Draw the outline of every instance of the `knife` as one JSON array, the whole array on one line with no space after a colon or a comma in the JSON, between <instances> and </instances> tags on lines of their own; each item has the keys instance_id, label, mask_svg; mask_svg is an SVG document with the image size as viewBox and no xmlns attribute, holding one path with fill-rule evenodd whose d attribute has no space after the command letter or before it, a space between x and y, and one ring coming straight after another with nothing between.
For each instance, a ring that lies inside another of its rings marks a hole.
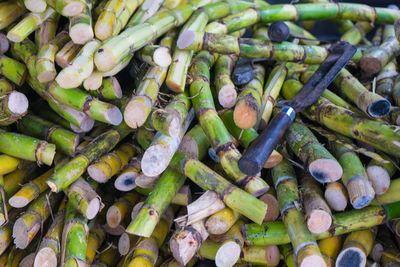
<instances>
[{"instance_id":1,"label":"knife","mask_svg":"<svg viewBox=\"0 0 400 267\"><path fill-rule=\"evenodd\" d=\"M260 172L271 153L285 133L288 128L294 120L296 113L300 112L313 104L317 100L332 81L346 65L356 52L356 47L346 42L341 42L333 45L329 48L329 55L316 71L292 100L279 102L277 106L282 108L263 131L250 145L238 162L239 168L242 172L248 175L255 175Z\"/></svg>"}]
</instances>

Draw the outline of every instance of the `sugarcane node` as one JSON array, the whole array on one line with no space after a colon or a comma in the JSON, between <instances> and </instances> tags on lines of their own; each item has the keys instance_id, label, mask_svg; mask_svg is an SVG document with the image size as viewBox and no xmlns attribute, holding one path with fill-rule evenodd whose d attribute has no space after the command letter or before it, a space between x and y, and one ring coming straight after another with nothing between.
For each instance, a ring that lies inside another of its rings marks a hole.
<instances>
[{"instance_id":1,"label":"sugarcane node","mask_svg":"<svg viewBox=\"0 0 400 267\"><path fill-rule=\"evenodd\" d=\"M282 21L276 21L272 23L271 23L268 28L268 35L272 42L280 42L288 40L288 39L290 35L290 30L288 26Z\"/></svg>"}]
</instances>

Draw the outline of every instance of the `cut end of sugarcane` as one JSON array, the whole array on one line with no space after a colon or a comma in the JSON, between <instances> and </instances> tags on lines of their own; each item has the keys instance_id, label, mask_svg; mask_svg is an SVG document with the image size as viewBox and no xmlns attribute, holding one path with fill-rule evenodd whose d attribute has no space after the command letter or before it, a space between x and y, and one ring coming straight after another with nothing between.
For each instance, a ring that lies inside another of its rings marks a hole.
<instances>
[{"instance_id":1,"label":"cut end of sugarcane","mask_svg":"<svg viewBox=\"0 0 400 267\"><path fill-rule=\"evenodd\" d=\"M58 192L58 189L55 183L49 180L45 182L48 184L46 185L48 185L52 192Z\"/></svg>"},{"instance_id":2,"label":"cut end of sugarcane","mask_svg":"<svg viewBox=\"0 0 400 267\"><path fill-rule=\"evenodd\" d=\"M369 181L371 181L373 189L377 195L381 195L387 191L390 185L390 176L386 169L380 166L374 165L372 165L367 167L366 171L367 171Z\"/></svg>"},{"instance_id":3,"label":"cut end of sugarcane","mask_svg":"<svg viewBox=\"0 0 400 267\"><path fill-rule=\"evenodd\" d=\"M77 70L70 68L66 68L58 74L55 80L59 85L60 86L65 89L69 89L79 87L81 83L80 84L79 74Z\"/></svg>"},{"instance_id":4,"label":"cut end of sugarcane","mask_svg":"<svg viewBox=\"0 0 400 267\"><path fill-rule=\"evenodd\" d=\"M299 267L307 267L314 266L325 267L327 266L325 261L324 260L322 256L313 254L315 255L310 255L306 256L303 260L299 265Z\"/></svg>"},{"instance_id":5,"label":"cut end of sugarcane","mask_svg":"<svg viewBox=\"0 0 400 267\"><path fill-rule=\"evenodd\" d=\"M0 36L0 53L6 53L8 51L9 47L9 42L6 36L7 35L5 35L1 33Z\"/></svg>"},{"instance_id":6,"label":"cut end of sugarcane","mask_svg":"<svg viewBox=\"0 0 400 267\"><path fill-rule=\"evenodd\" d=\"M230 227L231 226L232 226L230 222L221 218L217 216L210 216L207 220L205 224L205 227L208 233L211 235L217 236L222 235L228 231Z\"/></svg>"},{"instance_id":7,"label":"cut end of sugarcane","mask_svg":"<svg viewBox=\"0 0 400 267\"><path fill-rule=\"evenodd\" d=\"M109 179L109 178L105 172L100 168L95 165L90 165L87 170L88 173L91 178L96 181L100 183L106 183Z\"/></svg>"},{"instance_id":8,"label":"cut end of sugarcane","mask_svg":"<svg viewBox=\"0 0 400 267\"><path fill-rule=\"evenodd\" d=\"M14 243L17 248L21 249L25 249L29 244L30 243L29 236L37 232L40 228L40 223L35 223L30 230L23 219L17 219L13 227L13 233Z\"/></svg>"},{"instance_id":9,"label":"cut end of sugarcane","mask_svg":"<svg viewBox=\"0 0 400 267\"><path fill-rule=\"evenodd\" d=\"M260 200L267 204L267 212L264 218L264 222L272 222L276 220L279 216L280 212L279 209L279 205L277 199L272 195L268 193L266 193L259 198Z\"/></svg>"},{"instance_id":10,"label":"cut end of sugarcane","mask_svg":"<svg viewBox=\"0 0 400 267\"><path fill-rule=\"evenodd\" d=\"M107 39L112 36L113 30L112 25L109 23L102 21L97 21L95 27L95 34L98 39L103 41Z\"/></svg>"},{"instance_id":11,"label":"cut end of sugarcane","mask_svg":"<svg viewBox=\"0 0 400 267\"><path fill-rule=\"evenodd\" d=\"M360 66L362 70L368 73L372 74L376 74L381 70L383 66L381 64L380 60L374 57L369 56L365 56L361 58L360 62Z\"/></svg>"},{"instance_id":12,"label":"cut end of sugarcane","mask_svg":"<svg viewBox=\"0 0 400 267\"><path fill-rule=\"evenodd\" d=\"M279 152L273 151L269 157L268 158L265 164L264 163L264 168L272 168L279 164L282 160L283 158L281 154Z\"/></svg>"},{"instance_id":13,"label":"cut end of sugarcane","mask_svg":"<svg viewBox=\"0 0 400 267\"><path fill-rule=\"evenodd\" d=\"M88 116L86 116L86 118L81 122L80 129L84 132L88 132L93 129L95 121L94 119Z\"/></svg>"},{"instance_id":14,"label":"cut end of sugarcane","mask_svg":"<svg viewBox=\"0 0 400 267\"><path fill-rule=\"evenodd\" d=\"M88 207L86 213L86 215L87 219L91 220L92 219L97 215L99 211L101 206L101 202L98 198L94 198L89 202Z\"/></svg>"},{"instance_id":15,"label":"cut end of sugarcane","mask_svg":"<svg viewBox=\"0 0 400 267\"><path fill-rule=\"evenodd\" d=\"M191 30L187 31L186 31L181 34L180 35L177 41L177 45L178 49L184 49L191 45L195 40L196 39L196 35L194 31L189 31Z\"/></svg>"},{"instance_id":16,"label":"cut end of sugarcane","mask_svg":"<svg viewBox=\"0 0 400 267\"><path fill-rule=\"evenodd\" d=\"M231 108L235 105L237 97L237 91L236 91L234 86L230 85L224 85L220 90L218 94L218 100L222 107L227 108Z\"/></svg>"},{"instance_id":17,"label":"cut end of sugarcane","mask_svg":"<svg viewBox=\"0 0 400 267\"><path fill-rule=\"evenodd\" d=\"M130 239L128 234L127 233L123 233L120 237L118 243L118 249L119 253L123 256L127 254L129 254L128 253L130 249Z\"/></svg>"},{"instance_id":18,"label":"cut end of sugarcane","mask_svg":"<svg viewBox=\"0 0 400 267\"><path fill-rule=\"evenodd\" d=\"M368 180L364 177L353 177L347 184L347 189L349 196L350 201L352 205L355 209L360 209L366 206L371 202L374 197L375 193L371 185Z\"/></svg>"},{"instance_id":19,"label":"cut end of sugarcane","mask_svg":"<svg viewBox=\"0 0 400 267\"><path fill-rule=\"evenodd\" d=\"M121 219L121 214L118 208L114 206L111 206L108 210L106 216L106 220L108 225L112 228L116 228L120 224L122 217Z\"/></svg>"},{"instance_id":20,"label":"cut end of sugarcane","mask_svg":"<svg viewBox=\"0 0 400 267\"><path fill-rule=\"evenodd\" d=\"M121 175L115 180L114 185L117 190L124 192L133 190L136 186L135 180L138 174L135 172L128 172L130 173L125 172L125 173Z\"/></svg>"},{"instance_id":21,"label":"cut end of sugarcane","mask_svg":"<svg viewBox=\"0 0 400 267\"><path fill-rule=\"evenodd\" d=\"M309 164L309 171L312 176L318 181L321 183L333 182L338 180L342 177L343 171L342 167L340 165L336 160L328 159L317 159Z\"/></svg>"},{"instance_id":22,"label":"cut end of sugarcane","mask_svg":"<svg viewBox=\"0 0 400 267\"><path fill-rule=\"evenodd\" d=\"M128 126L135 129L143 125L147 118L146 107L145 103L138 101L130 101L126 107L124 113L124 120Z\"/></svg>"},{"instance_id":23,"label":"cut end of sugarcane","mask_svg":"<svg viewBox=\"0 0 400 267\"><path fill-rule=\"evenodd\" d=\"M366 265L366 257L364 253L361 249L354 247L350 247L352 248L347 248L341 251L336 261L336 267L362 267Z\"/></svg>"},{"instance_id":24,"label":"cut end of sugarcane","mask_svg":"<svg viewBox=\"0 0 400 267\"><path fill-rule=\"evenodd\" d=\"M323 210L312 210L308 215L307 222L307 226L311 233L318 234L327 231L330 227L332 222L332 218L331 215L327 212Z\"/></svg>"},{"instance_id":25,"label":"cut end of sugarcane","mask_svg":"<svg viewBox=\"0 0 400 267\"><path fill-rule=\"evenodd\" d=\"M0 214L0 227L4 225L7 221L4 214Z\"/></svg>"},{"instance_id":26,"label":"cut end of sugarcane","mask_svg":"<svg viewBox=\"0 0 400 267\"><path fill-rule=\"evenodd\" d=\"M47 70L49 71L45 71L41 73L37 76L38 79L41 83L48 82L52 81L56 76L57 74L56 70Z\"/></svg>"},{"instance_id":27,"label":"cut end of sugarcane","mask_svg":"<svg viewBox=\"0 0 400 267\"><path fill-rule=\"evenodd\" d=\"M83 85L86 90L96 90L100 88L102 84L103 80L103 77L102 73L95 71L84 81Z\"/></svg>"},{"instance_id":28,"label":"cut end of sugarcane","mask_svg":"<svg viewBox=\"0 0 400 267\"><path fill-rule=\"evenodd\" d=\"M196 141L192 138L189 136L184 136L182 139L179 150L190 156L190 157L194 159L198 159L199 155L198 147Z\"/></svg>"},{"instance_id":29,"label":"cut end of sugarcane","mask_svg":"<svg viewBox=\"0 0 400 267\"><path fill-rule=\"evenodd\" d=\"M369 105L368 109L368 113L371 117L376 118L381 118L385 116L390 113L391 104L388 100L384 99L382 99L377 101L376 101Z\"/></svg>"},{"instance_id":30,"label":"cut end of sugarcane","mask_svg":"<svg viewBox=\"0 0 400 267\"><path fill-rule=\"evenodd\" d=\"M112 125L118 125L122 122L123 116L122 118L122 114L119 108L115 106L109 107L106 114L104 114L104 118Z\"/></svg>"},{"instance_id":31,"label":"cut end of sugarcane","mask_svg":"<svg viewBox=\"0 0 400 267\"><path fill-rule=\"evenodd\" d=\"M116 63L116 58L112 50L104 46L102 46L96 53L94 58L94 62L98 71L102 72L106 72L112 70L117 62Z\"/></svg>"},{"instance_id":32,"label":"cut end of sugarcane","mask_svg":"<svg viewBox=\"0 0 400 267\"><path fill-rule=\"evenodd\" d=\"M32 267L34 263L35 257L35 253L30 253L30 254L24 257L21 261L18 266L21 267Z\"/></svg>"},{"instance_id":33,"label":"cut end of sugarcane","mask_svg":"<svg viewBox=\"0 0 400 267\"><path fill-rule=\"evenodd\" d=\"M28 108L29 102L26 96L20 92L14 91L10 93L8 100L8 107L11 112L15 114L22 114L26 112Z\"/></svg>"},{"instance_id":34,"label":"cut end of sugarcane","mask_svg":"<svg viewBox=\"0 0 400 267\"><path fill-rule=\"evenodd\" d=\"M123 226L119 225L117 227L113 228L111 227L107 224L103 225L103 227L106 233L107 233L114 236L118 236L122 235L125 231L125 228Z\"/></svg>"},{"instance_id":35,"label":"cut end of sugarcane","mask_svg":"<svg viewBox=\"0 0 400 267\"><path fill-rule=\"evenodd\" d=\"M188 231L184 231L182 232L186 234L185 235L181 237L179 236L175 236L171 238L170 243L170 249L174 257L180 264L185 265L190 261L197 251L200 244L200 241L196 239L196 235L195 235Z\"/></svg>"},{"instance_id":36,"label":"cut end of sugarcane","mask_svg":"<svg viewBox=\"0 0 400 267\"><path fill-rule=\"evenodd\" d=\"M151 177L144 175L140 175L136 178L135 182L138 187L143 188L154 188L154 187L158 181L160 177L159 175L155 176L156 177Z\"/></svg>"},{"instance_id":37,"label":"cut end of sugarcane","mask_svg":"<svg viewBox=\"0 0 400 267\"><path fill-rule=\"evenodd\" d=\"M34 13L40 13L44 12L47 6L46 1L41 1L29 0L25 0L24 3L26 8L30 11Z\"/></svg>"},{"instance_id":38,"label":"cut end of sugarcane","mask_svg":"<svg viewBox=\"0 0 400 267\"><path fill-rule=\"evenodd\" d=\"M42 266L51 267L57 267L57 257L52 249L48 247L45 247L38 251L34 261L34 267L44 267Z\"/></svg>"},{"instance_id":39,"label":"cut end of sugarcane","mask_svg":"<svg viewBox=\"0 0 400 267\"><path fill-rule=\"evenodd\" d=\"M279 264L280 258L280 254L278 246L274 245L270 245L265 248L265 256L266 260L269 264L269 266L276 266ZM318 266L320 265L315 265Z\"/></svg>"},{"instance_id":40,"label":"cut end of sugarcane","mask_svg":"<svg viewBox=\"0 0 400 267\"><path fill-rule=\"evenodd\" d=\"M343 191L342 185L336 186L332 186L332 184L331 184L329 185L328 185L325 191L325 199L327 200L328 204L333 210L338 211L344 211L346 208L348 200L347 199L346 193L347 192Z\"/></svg>"},{"instance_id":41,"label":"cut end of sugarcane","mask_svg":"<svg viewBox=\"0 0 400 267\"><path fill-rule=\"evenodd\" d=\"M142 202L138 202L133 208L131 214L131 219L134 220L142 208L144 204L143 200Z\"/></svg>"},{"instance_id":42,"label":"cut end of sugarcane","mask_svg":"<svg viewBox=\"0 0 400 267\"><path fill-rule=\"evenodd\" d=\"M76 44L85 44L91 40L93 39L94 35L91 25L85 24L77 24L70 28L69 33L70 36L72 41Z\"/></svg>"},{"instance_id":43,"label":"cut end of sugarcane","mask_svg":"<svg viewBox=\"0 0 400 267\"><path fill-rule=\"evenodd\" d=\"M116 95L118 99L122 98L123 92L122 94L122 90L120 84L117 79L118 78L113 77L109 77L111 78L112 86L114 90L114 94Z\"/></svg>"},{"instance_id":44,"label":"cut end of sugarcane","mask_svg":"<svg viewBox=\"0 0 400 267\"><path fill-rule=\"evenodd\" d=\"M238 127L242 129L248 129L252 127L256 124L257 120L258 112L252 107L247 104L246 101L240 101L240 102L236 104L235 109L233 112L233 119Z\"/></svg>"},{"instance_id":45,"label":"cut end of sugarcane","mask_svg":"<svg viewBox=\"0 0 400 267\"><path fill-rule=\"evenodd\" d=\"M61 13L62 13L63 16L71 17L76 16L83 12L85 5L82 1L73 1L64 6L64 7Z\"/></svg>"},{"instance_id":46,"label":"cut end of sugarcane","mask_svg":"<svg viewBox=\"0 0 400 267\"><path fill-rule=\"evenodd\" d=\"M171 64L172 60L169 48L165 47L160 47L155 50L153 55L153 59L156 64L161 67L167 67Z\"/></svg>"},{"instance_id":47,"label":"cut end of sugarcane","mask_svg":"<svg viewBox=\"0 0 400 267\"><path fill-rule=\"evenodd\" d=\"M383 250L384 252L384 248L382 244L378 243L377 243L373 246L371 254L372 259L376 262L380 262L382 255Z\"/></svg>"},{"instance_id":48,"label":"cut end of sugarcane","mask_svg":"<svg viewBox=\"0 0 400 267\"><path fill-rule=\"evenodd\" d=\"M142 172L147 176L154 177L161 174L167 167L170 161L172 155L167 146L161 144L157 144L150 147L146 150L142 158L141 165Z\"/></svg>"},{"instance_id":49,"label":"cut end of sugarcane","mask_svg":"<svg viewBox=\"0 0 400 267\"><path fill-rule=\"evenodd\" d=\"M185 89L181 87L183 86L175 81L176 80L171 79L167 79L165 82L168 88L173 91L179 93L183 92L184 90Z\"/></svg>"},{"instance_id":50,"label":"cut end of sugarcane","mask_svg":"<svg viewBox=\"0 0 400 267\"><path fill-rule=\"evenodd\" d=\"M29 204L29 202L27 198L20 196L14 196L9 199L9 203L12 207L16 208L20 208L24 207Z\"/></svg>"},{"instance_id":51,"label":"cut end of sugarcane","mask_svg":"<svg viewBox=\"0 0 400 267\"><path fill-rule=\"evenodd\" d=\"M230 242L225 242L218 250L215 257L215 263L217 266L226 267L230 267L234 265L236 263L240 256L241 251L241 247L237 243L233 241L228 241Z\"/></svg>"},{"instance_id":52,"label":"cut end of sugarcane","mask_svg":"<svg viewBox=\"0 0 400 267\"><path fill-rule=\"evenodd\" d=\"M7 33L7 37L11 42L18 43L24 40L20 37L21 36L15 34L11 31L10 31Z\"/></svg>"}]
</instances>

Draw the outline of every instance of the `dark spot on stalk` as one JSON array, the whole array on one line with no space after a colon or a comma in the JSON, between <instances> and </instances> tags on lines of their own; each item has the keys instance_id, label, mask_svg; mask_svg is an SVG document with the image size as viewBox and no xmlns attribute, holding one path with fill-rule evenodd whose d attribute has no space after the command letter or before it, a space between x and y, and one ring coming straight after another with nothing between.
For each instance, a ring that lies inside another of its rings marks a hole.
<instances>
[{"instance_id":1,"label":"dark spot on stalk","mask_svg":"<svg viewBox=\"0 0 400 267\"><path fill-rule=\"evenodd\" d=\"M353 250L347 250L342 256L339 261L337 265L337 266L344 267L351 267L360 266L362 261L360 254Z\"/></svg>"},{"instance_id":2,"label":"dark spot on stalk","mask_svg":"<svg viewBox=\"0 0 400 267\"><path fill-rule=\"evenodd\" d=\"M101 53L105 50L102 48L98 50L98 53Z\"/></svg>"},{"instance_id":3,"label":"dark spot on stalk","mask_svg":"<svg viewBox=\"0 0 400 267\"><path fill-rule=\"evenodd\" d=\"M355 136L358 136L359 134L358 130L354 130L353 133Z\"/></svg>"},{"instance_id":4,"label":"dark spot on stalk","mask_svg":"<svg viewBox=\"0 0 400 267\"><path fill-rule=\"evenodd\" d=\"M327 174L324 172L320 170L312 170L314 171L310 171L311 175L318 181L321 183L325 183L328 179L329 178Z\"/></svg>"},{"instance_id":5,"label":"dark spot on stalk","mask_svg":"<svg viewBox=\"0 0 400 267\"><path fill-rule=\"evenodd\" d=\"M152 210L150 210L149 213L149 215L153 216L154 215L154 211Z\"/></svg>"}]
</instances>

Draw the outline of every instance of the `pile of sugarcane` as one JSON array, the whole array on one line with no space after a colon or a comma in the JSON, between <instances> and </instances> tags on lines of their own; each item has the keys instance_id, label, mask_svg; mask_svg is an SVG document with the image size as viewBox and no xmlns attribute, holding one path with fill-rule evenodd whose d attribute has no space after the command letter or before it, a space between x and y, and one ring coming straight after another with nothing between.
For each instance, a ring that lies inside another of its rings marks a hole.
<instances>
[{"instance_id":1,"label":"pile of sugarcane","mask_svg":"<svg viewBox=\"0 0 400 267\"><path fill-rule=\"evenodd\" d=\"M400 266L400 184L399 172L400 146L400 79L396 59L400 54L400 11L394 6L375 8L363 4L337 3L326 0L304 0L294 4L275 5L259 0L9 0L0 3L0 266L70 267L97 266L221 266L296 266L307 267ZM356 54L313 105L298 115L259 173L252 177L240 171L238 163L243 152L257 137L278 110L275 106L279 101L292 99L329 55L331 43L316 38L311 32L316 20L329 20L326 25L337 28L343 35L340 39L358 47ZM281 25L286 33L274 30L274 25Z\"/></svg>"}]
</instances>

